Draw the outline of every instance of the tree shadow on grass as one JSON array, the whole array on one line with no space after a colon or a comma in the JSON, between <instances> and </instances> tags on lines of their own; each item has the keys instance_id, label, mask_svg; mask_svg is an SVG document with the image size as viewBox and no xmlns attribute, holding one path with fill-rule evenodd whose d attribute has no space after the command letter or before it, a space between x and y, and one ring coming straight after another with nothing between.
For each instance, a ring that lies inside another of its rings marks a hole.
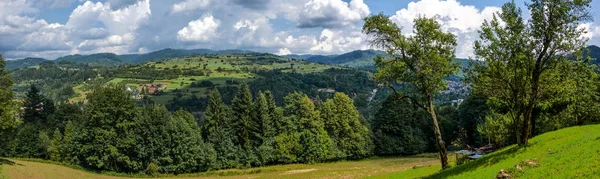
<instances>
[{"instance_id":1,"label":"tree shadow on grass","mask_svg":"<svg viewBox=\"0 0 600 179\"><path fill-rule=\"evenodd\" d=\"M0 158L0 165L15 165L16 163L12 161L2 158Z\"/></svg>"},{"instance_id":2,"label":"tree shadow on grass","mask_svg":"<svg viewBox=\"0 0 600 179\"><path fill-rule=\"evenodd\" d=\"M503 160L516 156L519 152L518 151L523 148L516 146L512 146L507 149L494 153L488 155L482 158L468 162L467 163L450 168L423 178L426 179L432 179L445 178L465 172L476 170L479 168L489 166L498 163Z\"/></svg>"}]
</instances>

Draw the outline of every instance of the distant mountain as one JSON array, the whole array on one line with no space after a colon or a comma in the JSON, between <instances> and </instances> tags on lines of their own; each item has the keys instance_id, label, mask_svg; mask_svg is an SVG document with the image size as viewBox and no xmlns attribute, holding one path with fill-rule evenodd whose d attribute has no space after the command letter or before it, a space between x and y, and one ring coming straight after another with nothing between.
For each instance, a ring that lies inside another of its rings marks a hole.
<instances>
[{"instance_id":1,"label":"distant mountain","mask_svg":"<svg viewBox=\"0 0 600 179\"><path fill-rule=\"evenodd\" d=\"M596 64L600 65L600 47L599 47L595 45L591 45L586 48L585 54L590 55L588 56L597 60L592 61L592 64Z\"/></svg>"},{"instance_id":2,"label":"distant mountain","mask_svg":"<svg viewBox=\"0 0 600 179\"><path fill-rule=\"evenodd\" d=\"M8 60L6 63L6 69L8 70L20 68L24 67L35 66L39 65L41 63L50 61L42 58L24 58L26 59L14 60Z\"/></svg>"},{"instance_id":3,"label":"distant mountain","mask_svg":"<svg viewBox=\"0 0 600 179\"><path fill-rule=\"evenodd\" d=\"M335 65L353 68L370 69L374 69L374 63L373 59L379 55L386 55L385 52L376 50L358 50L338 55L331 55L327 56L321 55L309 55L311 54L303 55L289 55L283 56L289 58L303 59L307 61L318 63L322 63Z\"/></svg>"},{"instance_id":4,"label":"distant mountain","mask_svg":"<svg viewBox=\"0 0 600 179\"><path fill-rule=\"evenodd\" d=\"M74 55L70 55L58 58L55 61L59 62L64 61L83 63L88 64L92 66L118 66L124 63L126 63L122 57L113 53L96 53L98 54L84 55L80 55L78 54Z\"/></svg>"},{"instance_id":5,"label":"distant mountain","mask_svg":"<svg viewBox=\"0 0 600 179\"><path fill-rule=\"evenodd\" d=\"M306 54L302 55L294 54L290 54L288 55L283 55L282 57L286 58L297 59L301 60L305 60L312 57L316 56L318 55Z\"/></svg>"}]
</instances>

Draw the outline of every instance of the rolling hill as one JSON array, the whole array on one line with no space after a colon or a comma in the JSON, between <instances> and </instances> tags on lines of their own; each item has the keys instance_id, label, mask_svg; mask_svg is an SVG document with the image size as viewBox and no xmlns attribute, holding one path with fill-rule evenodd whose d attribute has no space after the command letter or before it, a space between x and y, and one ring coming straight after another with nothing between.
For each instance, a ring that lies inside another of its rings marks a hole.
<instances>
[{"instance_id":1,"label":"rolling hill","mask_svg":"<svg viewBox=\"0 0 600 179\"><path fill-rule=\"evenodd\" d=\"M6 69L10 70L24 67L35 66L40 64L41 63L50 61L42 58L24 58L26 59L14 60L8 60L6 63Z\"/></svg>"}]
</instances>

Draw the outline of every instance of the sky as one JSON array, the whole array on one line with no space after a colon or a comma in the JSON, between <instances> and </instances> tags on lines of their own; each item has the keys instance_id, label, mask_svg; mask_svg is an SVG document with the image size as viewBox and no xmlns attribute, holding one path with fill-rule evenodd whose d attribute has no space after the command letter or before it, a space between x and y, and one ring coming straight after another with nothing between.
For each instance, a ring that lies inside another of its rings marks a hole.
<instances>
[{"instance_id":1,"label":"sky","mask_svg":"<svg viewBox=\"0 0 600 179\"><path fill-rule=\"evenodd\" d=\"M473 56L473 43L478 37L477 30L485 19L490 19L506 1L494 0L100 0L0 0L0 51L6 59L19 59L27 57L38 57L50 59L73 54L88 54L104 52L123 54L145 53L166 48L185 49L207 48L215 50L238 49L279 54L339 54L361 49L369 49L366 36L361 33L363 18L373 14L382 13L389 15L391 20L403 29L403 33L411 33L413 19L420 15L437 18L444 31L455 34L457 38L456 57L467 58ZM600 13L594 12L600 9L600 2L592 1L593 20L580 25L587 30L588 45L600 45ZM514 1L523 8L524 16L528 17L524 0Z\"/></svg>"}]
</instances>

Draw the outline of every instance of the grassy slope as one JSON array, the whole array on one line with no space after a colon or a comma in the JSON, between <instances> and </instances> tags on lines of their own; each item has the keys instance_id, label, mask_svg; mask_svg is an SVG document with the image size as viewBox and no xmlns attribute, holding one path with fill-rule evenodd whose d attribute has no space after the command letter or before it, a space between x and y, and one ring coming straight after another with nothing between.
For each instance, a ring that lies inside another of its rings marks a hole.
<instances>
[{"instance_id":1,"label":"grassy slope","mask_svg":"<svg viewBox=\"0 0 600 179\"><path fill-rule=\"evenodd\" d=\"M527 147L510 146L498 151L478 160L473 161L463 165L456 166L442 172L431 175L424 178L494 178L497 173L502 169L511 171L514 178L600 178L600 125L590 125L586 126L577 126L543 134L530 140L530 145ZM399 173L387 176L385 178L411 178L404 175L407 173ZM532 160L537 161L538 166L529 166L521 163L526 160ZM424 173L429 172L429 168L425 167L410 172L416 173L420 172ZM515 169L516 165L521 165L523 169L519 170Z\"/></svg>"},{"instance_id":2,"label":"grassy slope","mask_svg":"<svg viewBox=\"0 0 600 179\"><path fill-rule=\"evenodd\" d=\"M217 59L213 58L201 57L175 58L164 60L160 62L149 62L144 64L150 66L154 66L160 69L168 68L191 69L201 70L204 64L208 64L206 68L212 71L210 77L202 76L181 76L175 79L161 80L157 80L153 83L158 83L168 85L162 89L166 93L160 96L152 96L151 98L159 104L165 104L174 97L175 94L171 92L176 89L185 89L184 96L190 96L195 93L198 96L206 96L207 92L207 88L193 88L189 86L193 82L198 82L202 80L209 80L218 85L222 86L226 86L225 81L231 79L247 83L252 81L257 75L246 72L233 72L229 71L223 72L218 72L217 69L220 68L224 70L240 70L243 68L257 68L265 70L281 69L288 68L293 64L295 68L298 68L298 73L307 73L320 72L333 67L329 65L317 64L304 61L292 61L288 59L277 58L281 61L268 65L264 64L254 63L256 57L267 57L276 58L278 57L255 55L235 55L228 54L224 55L219 55ZM71 98L71 101L78 102L84 100L87 92L82 89L83 85L80 85L74 88L79 97ZM148 81L146 80L121 78L115 78L108 81L117 84L125 80L133 80ZM141 90L137 83L126 83L125 85L136 89ZM291 69L286 69L282 72L291 72ZM190 80L195 79L196 81Z\"/></svg>"},{"instance_id":3,"label":"grassy slope","mask_svg":"<svg viewBox=\"0 0 600 179\"><path fill-rule=\"evenodd\" d=\"M301 179L310 178L360 178L378 175L382 175L404 171L412 172L412 166L427 166L438 162L434 154L424 154L418 156L394 158L376 158L357 161L344 161L331 163L313 164L301 164L281 165L264 167L247 169L234 169L176 176L168 175L159 177L168 178L204 178L225 176L223 178L297 178ZM108 179L121 178L112 175L124 175L120 174L112 174L104 175L96 173L88 172L59 165L50 164L42 162L25 161L18 159L9 159L16 163L3 165L4 170L0 170L0 174L14 179L29 178L97 178ZM436 171L434 170L428 174Z\"/></svg>"}]
</instances>

